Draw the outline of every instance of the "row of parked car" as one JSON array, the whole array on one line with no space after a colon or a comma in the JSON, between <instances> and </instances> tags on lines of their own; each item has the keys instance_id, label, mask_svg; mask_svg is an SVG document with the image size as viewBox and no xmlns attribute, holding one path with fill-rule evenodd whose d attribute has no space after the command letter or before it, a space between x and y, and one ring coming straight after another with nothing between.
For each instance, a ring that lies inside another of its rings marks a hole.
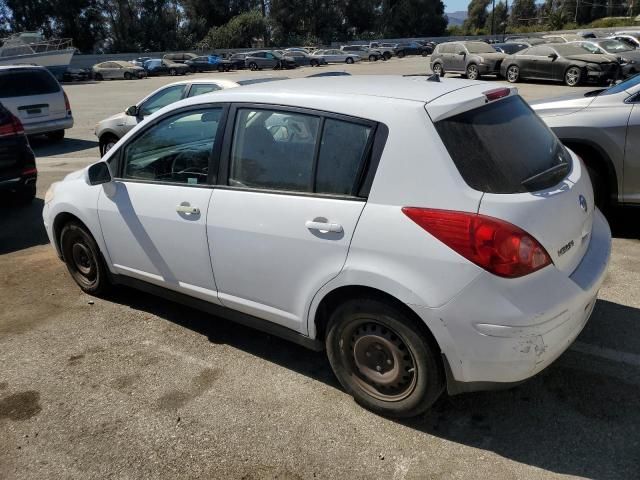
<instances>
[{"instance_id":1,"label":"row of parked car","mask_svg":"<svg viewBox=\"0 0 640 480\"><path fill-rule=\"evenodd\" d=\"M320 49L313 47L295 47L282 50L262 50L221 55L214 54L202 55L187 52L166 54L162 58L140 57L131 61L114 60L98 63L92 67L90 75L83 75L82 72L69 73L67 80L82 79L91 75L96 80L119 79L140 79L154 75L180 75L213 71L223 72L242 69L258 70L265 69L287 69L305 66L315 67L332 63L342 63L351 64L365 60L370 61L387 60L393 57L403 58L412 55L426 56L432 53L435 43L431 42L385 43L372 42L365 45L346 45L339 48L327 49Z\"/></svg>"},{"instance_id":2,"label":"row of parked car","mask_svg":"<svg viewBox=\"0 0 640 480\"><path fill-rule=\"evenodd\" d=\"M484 75L494 75L504 78L513 83L525 80L548 80L564 82L567 86L576 86L586 82L609 83L618 79L633 76L640 71L640 31L635 36L618 34L607 38L585 37L577 35L551 35L539 38L514 38L504 43L490 44L479 41L446 42L437 45L431 57L431 68L434 73L441 76L447 73L459 73L473 80L479 79Z\"/></svg>"}]
</instances>

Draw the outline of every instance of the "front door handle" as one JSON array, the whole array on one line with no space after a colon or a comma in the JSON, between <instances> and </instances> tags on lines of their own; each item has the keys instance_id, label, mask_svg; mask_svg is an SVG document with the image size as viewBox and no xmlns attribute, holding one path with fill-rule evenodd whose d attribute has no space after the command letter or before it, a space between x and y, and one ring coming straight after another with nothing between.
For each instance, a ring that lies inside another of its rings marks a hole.
<instances>
[{"instance_id":1,"label":"front door handle","mask_svg":"<svg viewBox=\"0 0 640 480\"><path fill-rule=\"evenodd\" d=\"M176 207L176 212L181 213L198 215L200 214L200 210L198 207L194 207L187 204L188 205L181 204Z\"/></svg>"},{"instance_id":2,"label":"front door handle","mask_svg":"<svg viewBox=\"0 0 640 480\"><path fill-rule=\"evenodd\" d=\"M338 233L342 233L343 229L341 225L336 223L321 222L313 221L306 221L305 224L306 228L310 230L315 230L319 231L323 233L329 232Z\"/></svg>"}]
</instances>

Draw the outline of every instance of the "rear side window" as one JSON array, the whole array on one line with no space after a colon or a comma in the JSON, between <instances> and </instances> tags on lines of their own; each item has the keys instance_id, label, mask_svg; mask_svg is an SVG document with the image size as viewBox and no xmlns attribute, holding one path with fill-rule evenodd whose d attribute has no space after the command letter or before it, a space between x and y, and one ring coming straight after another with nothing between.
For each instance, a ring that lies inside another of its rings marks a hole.
<instances>
[{"instance_id":1,"label":"rear side window","mask_svg":"<svg viewBox=\"0 0 640 480\"><path fill-rule=\"evenodd\" d=\"M39 95L55 93L60 91L60 86L54 77L48 71L32 69L34 70L10 70L0 71L0 98L7 98L24 96Z\"/></svg>"},{"instance_id":2,"label":"rear side window","mask_svg":"<svg viewBox=\"0 0 640 480\"><path fill-rule=\"evenodd\" d=\"M509 194L546 189L555 185L569 173L571 164L569 154L556 137L543 122L519 96L513 96L436 122L435 127L461 175L471 188L488 193Z\"/></svg>"}]
</instances>

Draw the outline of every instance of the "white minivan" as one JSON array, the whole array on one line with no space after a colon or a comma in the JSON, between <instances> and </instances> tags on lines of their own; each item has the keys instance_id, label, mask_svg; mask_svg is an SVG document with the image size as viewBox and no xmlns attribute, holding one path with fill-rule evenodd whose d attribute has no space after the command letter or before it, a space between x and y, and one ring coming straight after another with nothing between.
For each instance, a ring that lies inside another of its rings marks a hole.
<instances>
[{"instance_id":1,"label":"white minivan","mask_svg":"<svg viewBox=\"0 0 640 480\"><path fill-rule=\"evenodd\" d=\"M0 102L15 116L21 121L26 135L45 134L52 140L58 141L64 138L66 129L72 128L74 122L68 97L57 80L45 67L32 65L11 65L9 66L0 66Z\"/></svg>"},{"instance_id":2,"label":"white minivan","mask_svg":"<svg viewBox=\"0 0 640 480\"><path fill-rule=\"evenodd\" d=\"M325 349L338 380L359 403L378 413L395 417L415 415L430 407L446 388L450 394L512 385L538 373L565 351L588 321L609 262L611 237L607 222L594 205L592 188L583 162L564 147L514 90L460 79L354 76L290 80L191 97L163 108L126 134L100 162L71 174L48 190L43 215L48 236L82 290L100 296L114 283L137 287L279 335L314 349Z\"/></svg>"}]
</instances>

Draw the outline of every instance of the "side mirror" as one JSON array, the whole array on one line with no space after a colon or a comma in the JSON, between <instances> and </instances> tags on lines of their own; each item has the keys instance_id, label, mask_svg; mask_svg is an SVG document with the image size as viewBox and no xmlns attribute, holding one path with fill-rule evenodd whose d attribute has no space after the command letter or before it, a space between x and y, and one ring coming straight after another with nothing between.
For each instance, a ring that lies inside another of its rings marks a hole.
<instances>
[{"instance_id":1,"label":"side mirror","mask_svg":"<svg viewBox=\"0 0 640 480\"><path fill-rule=\"evenodd\" d=\"M548 55L548 59L549 58L553 60L556 60L558 57L559 56L555 53L552 53Z\"/></svg>"},{"instance_id":2,"label":"side mirror","mask_svg":"<svg viewBox=\"0 0 640 480\"><path fill-rule=\"evenodd\" d=\"M129 116L138 116L139 113L138 108L136 105L134 105L129 107L125 110L125 114Z\"/></svg>"},{"instance_id":3,"label":"side mirror","mask_svg":"<svg viewBox=\"0 0 640 480\"><path fill-rule=\"evenodd\" d=\"M98 185L107 183L111 182L112 178L108 164L105 162L98 162L98 163L91 165L88 170L88 179L90 185Z\"/></svg>"}]
</instances>

